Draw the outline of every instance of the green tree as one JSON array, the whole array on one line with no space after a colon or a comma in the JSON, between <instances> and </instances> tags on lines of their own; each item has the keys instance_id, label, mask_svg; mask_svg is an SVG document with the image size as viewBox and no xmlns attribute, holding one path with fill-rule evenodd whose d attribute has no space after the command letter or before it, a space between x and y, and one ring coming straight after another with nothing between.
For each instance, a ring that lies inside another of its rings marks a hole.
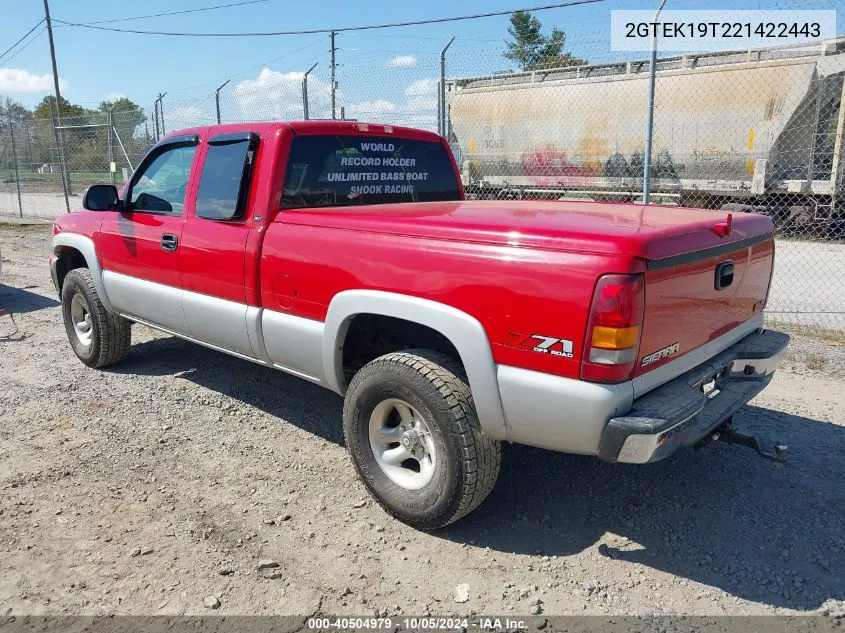
<instances>
[{"instance_id":1,"label":"green tree","mask_svg":"<svg viewBox=\"0 0 845 633\"><path fill-rule=\"evenodd\" d=\"M144 122L146 116L143 108L131 100L125 97L121 97L113 101L102 101L97 110L102 113L111 113L116 123L120 121L122 125L134 131L137 126Z\"/></svg>"},{"instance_id":2,"label":"green tree","mask_svg":"<svg viewBox=\"0 0 845 633\"><path fill-rule=\"evenodd\" d=\"M93 113L84 107L73 104L63 97L60 97L59 106L59 114L61 118L74 117L81 117ZM34 108L33 114L36 119L51 119L55 111L55 106L56 100L54 96L50 95L43 98L41 102Z\"/></svg>"},{"instance_id":3,"label":"green tree","mask_svg":"<svg viewBox=\"0 0 845 633\"><path fill-rule=\"evenodd\" d=\"M543 35L541 22L527 12L520 11L513 13L510 19L511 24L507 31L513 40L507 42L507 51L503 54L506 58L518 63L523 70L529 70L536 64L546 43L546 39Z\"/></svg>"},{"instance_id":4,"label":"green tree","mask_svg":"<svg viewBox=\"0 0 845 633\"><path fill-rule=\"evenodd\" d=\"M555 27L548 36L542 33L542 22L528 12L518 11L511 15L511 24L507 31L512 39L506 42L507 48L504 54L506 58L516 62L523 71L578 65L584 65L586 61L575 57L570 53L563 52L566 40L565 32Z\"/></svg>"},{"instance_id":5,"label":"green tree","mask_svg":"<svg viewBox=\"0 0 845 633\"><path fill-rule=\"evenodd\" d=\"M114 128L124 146L128 147L134 138L136 130L146 119L146 115L143 108L131 100L125 97L121 97L113 101L105 101L101 102L98 108L99 112L104 113L111 113Z\"/></svg>"},{"instance_id":6,"label":"green tree","mask_svg":"<svg viewBox=\"0 0 845 633\"><path fill-rule=\"evenodd\" d=\"M587 60L573 56L570 52L566 52L553 57L548 57L539 62L534 69L536 70L581 66L585 65L589 63Z\"/></svg>"},{"instance_id":7,"label":"green tree","mask_svg":"<svg viewBox=\"0 0 845 633\"><path fill-rule=\"evenodd\" d=\"M63 153L58 153L53 127L56 99L51 95L43 98L33 111L34 117L33 135L38 148L37 159L40 163L60 164L63 156L65 168L70 172L71 184L73 184L73 171L84 171L92 169L89 165L92 161L89 155L89 148L98 142L99 138L105 139L105 128L89 127L89 125L100 123L94 111L72 103L62 96L59 102L59 113L63 128L58 131ZM100 144L105 146L104 139Z\"/></svg>"}]
</instances>

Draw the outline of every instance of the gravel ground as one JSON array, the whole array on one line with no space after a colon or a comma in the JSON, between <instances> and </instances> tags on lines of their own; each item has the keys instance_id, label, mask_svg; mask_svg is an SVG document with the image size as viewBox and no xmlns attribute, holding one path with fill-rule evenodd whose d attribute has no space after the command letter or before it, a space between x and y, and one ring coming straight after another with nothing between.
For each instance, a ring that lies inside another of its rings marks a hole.
<instances>
[{"instance_id":1,"label":"gravel ground","mask_svg":"<svg viewBox=\"0 0 845 633\"><path fill-rule=\"evenodd\" d=\"M841 515L845 502L845 430L842 417L843 347L806 339L795 345L824 345L825 363L803 363L818 350L795 353L767 390L736 417L739 426L789 443L792 461L780 470L746 450L719 445L647 466L609 465L594 459L507 445L500 481L488 501L466 519L436 534L422 534L394 521L367 499L342 445L340 398L309 383L135 326L133 352L124 363L107 371L88 370L70 352L47 270L48 228L2 227L0 231L4 260L0 304L14 312L16 328L8 316L0 318L0 500L0 613L101 614L310 614L315 612L364 615L477 613L527 615L534 609L549 614L755 614L845 611L845 533Z\"/></svg>"}]
</instances>

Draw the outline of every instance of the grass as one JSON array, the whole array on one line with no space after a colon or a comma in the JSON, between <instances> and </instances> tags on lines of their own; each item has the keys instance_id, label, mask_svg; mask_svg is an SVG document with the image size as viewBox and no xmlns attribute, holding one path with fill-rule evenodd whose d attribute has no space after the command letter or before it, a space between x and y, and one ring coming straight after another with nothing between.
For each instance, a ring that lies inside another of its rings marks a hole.
<instances>
[{"instance_id":1,"label":"grass","mask_svg":"<svg viewBox=\"0 0 845 633\"><path fill-rule=\"evenodd\" d=\"M106 168L100 171L70 171L70 182L105 181L109 180L109 172ZM61 172L39 174L36 172L20 172L20 182L61 182ZM3 177L9 179L9 182L14 182L14 174L12 173L7 176L4 171ZM116 178L122 179L121 171L116 172Z\"/></svg>"},{"instance_id":2,"label":"grass","mask_svg":"<svg viewBox=\"0 0 845 633\"><path fill-rule=\"evenodd\" d=\"M23 219L21 223L8 221L0 215L0 232L13 233L49 233L52 229L52 221L42 221Z\"/></svg>"},{"instance_id":3,"label":"grass","mask_svg":"<svg viewBox=\"0 0 845 633\"><path fill-rule=\"evenodd\" d=\"M816 371L821 371L826 367L827 359L821 354L812 353L805 355L804 362L809 369Z\"/></svg>"},{"instance_id":4,"label":"grass","mask_svg":"<svg viewBox=\"0 0 845 633\"><path fill-rule=\"evenodd\" d=\"M766 321L766 326L775 329L783 330L796 335L803 336L816 339L831 346L840 346L845 345L845 331L841 330L837 330L778 321L769 317Z\"/></svg>"}]
</instances>

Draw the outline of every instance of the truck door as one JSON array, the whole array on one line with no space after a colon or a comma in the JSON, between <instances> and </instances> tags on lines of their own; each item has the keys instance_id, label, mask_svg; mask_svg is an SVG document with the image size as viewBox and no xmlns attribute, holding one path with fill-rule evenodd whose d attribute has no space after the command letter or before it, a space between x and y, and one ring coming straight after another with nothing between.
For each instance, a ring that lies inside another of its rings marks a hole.
<instances>
[{"instance_id":1,"label":"truck door","mask_svg":"<svg viewBox=\"0 0 845 633\"><path fill-rule=\"evenodd\" d=\"M190 335L194 338L249 357L258 357L250 343L247 326L246 260L250 255L246 251L247 239L253 224L252 214L248 212L250 186L259 140L256 134L249 132L215 134L209 138L202 157L195 207L183 227L181 262L184 310Z\"/></svg>"},{"instance_id":2,"label":"truck door","mask_svg":"<svg viewBox=\"0 0 845 633\"><path fill-rule=\"evenodd\" d=\"M104 282L111 301L118 311L183 334L187 327L181 300L180 244L191 179L192 168L199 140L197 134L168 138L152 150L139 167L124 192L122 211L106 212L96 244L104 274Z\"/></svg>"}]
</instances>

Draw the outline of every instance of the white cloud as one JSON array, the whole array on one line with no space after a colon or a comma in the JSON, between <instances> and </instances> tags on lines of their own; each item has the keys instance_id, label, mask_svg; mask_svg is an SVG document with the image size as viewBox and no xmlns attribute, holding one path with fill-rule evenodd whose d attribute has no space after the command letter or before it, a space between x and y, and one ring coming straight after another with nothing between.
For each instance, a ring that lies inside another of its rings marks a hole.
<instances>
[{"instance_id":1,"label":"white cloud","mask_svg":"<svg viewBox=\"0 0 845 633\"><path fill-rule=\"evenodd\" d=\"M0 93L29 93L52 92L54 88L52 74L37 75L23 69L0 68ZM60 78L59 82L61 90L66 90L68 86L67 82Z\"/></svg>"},{"instance_id":2,"label":"white cloud","mask_svg":"<svg viewBox=\"0 0 845 633\"><path fill-rule=\"evenodd\" d=\"M341 106L345 106L346 117L358 120L414 126L433 130L436 126L438 78L419 78L403 88L397 86L391 91L399 94L377 94L376 98L367 98L369 90L365 90L360 86L355 86L348 91L337 90L337 112L339 117ZM224 103L224 120L298 120L303 118L302 101L302 85L303 71L283 72L263 68L257 76L239 82L231 93L235 112L228 111ZM331 91L329 82L320 76L311 73L308 79L309 111L311 118L330 118ZM169 122L171 117L166 108L165 115L168 121L168 129L175 129Z\"/></svg>"},{"instance_id":3,"label":"white cloud","mask_svg":"<svg viewBox=\"0 0 845 633\"><path fill-rule=\"evenodd\" d=\"M268 120L277 119L284 120L299 119L303 118L302 83L304 72L298 71L284 73L263 68L256 79L247 79L237 84L234 90L234 96L241 118ZM330 85L316 76L309 74L308 88L309 114L311 118L327 118L330 114Z\"/></svg>"},{"instance_id":4,"label":"white cloud","mask_svg":"<svg viewBox=\"0 0 845 633\"><path fill-rule=\"evenodd\" d=\"M169 111L165 106L164 110L165 128L168 133L179 129L212 123L217 121L212 121L207 113L197 106L182 106Z\"/></svg>"},{"instance_id":5,"label":"white cloud","mask_svg":"<svg viewBox=\"0 0 845 633\"><path fill-rule=\"evenodd\" d=\"M356 119L373 121L386 118L384 116L396 112L397 108L396 104L390 101L382 99L377 100L363 101L346 107L345 112L347 117Z\"/></svg>"},{"instance_id":6,"label":"white cloud","mask_svg":"<svg viewBox=\"0 0 845 633\"><path fill-rule=\"evenodd\" d=\"M387 66L393 68L406 68L415 67L417 64L417 60L414 56L410 55L399 55L391 59L387 64Z\"/></svg>"},{"instance_id":7,"label":"white cloud","mask_svg":"<svg viewBox=\"0 0 845 633\"><path fill-rule=\"evenodd\" d=\"M439 82L438 78L424 78L412 82L404 91L406 96L412 97L436 95Z\"/></svg>"},{"instance_id":8,"label":"white cloud","mask_svg":"<svg viewBox=\"0 0 845 633\"><path fill-rule=\"evenodd\" d=\"M112 102L116 101L120 99L126 98L126 95L118 92L108 92L103 98L105 101Z\"/></svg>"},{"instance_id":9,"label":"white cloud","mask_svg":"<svg viewBox=\"0 0 845 633\"><path fill-rule=\"evenodd\" d=\"M404 92L407 99L407 109L413 112L422 112L429 110L436 113L437 109L439 80L435 78L425 78L414 81L406 88Z\"/></svg>"}]
</instances>

